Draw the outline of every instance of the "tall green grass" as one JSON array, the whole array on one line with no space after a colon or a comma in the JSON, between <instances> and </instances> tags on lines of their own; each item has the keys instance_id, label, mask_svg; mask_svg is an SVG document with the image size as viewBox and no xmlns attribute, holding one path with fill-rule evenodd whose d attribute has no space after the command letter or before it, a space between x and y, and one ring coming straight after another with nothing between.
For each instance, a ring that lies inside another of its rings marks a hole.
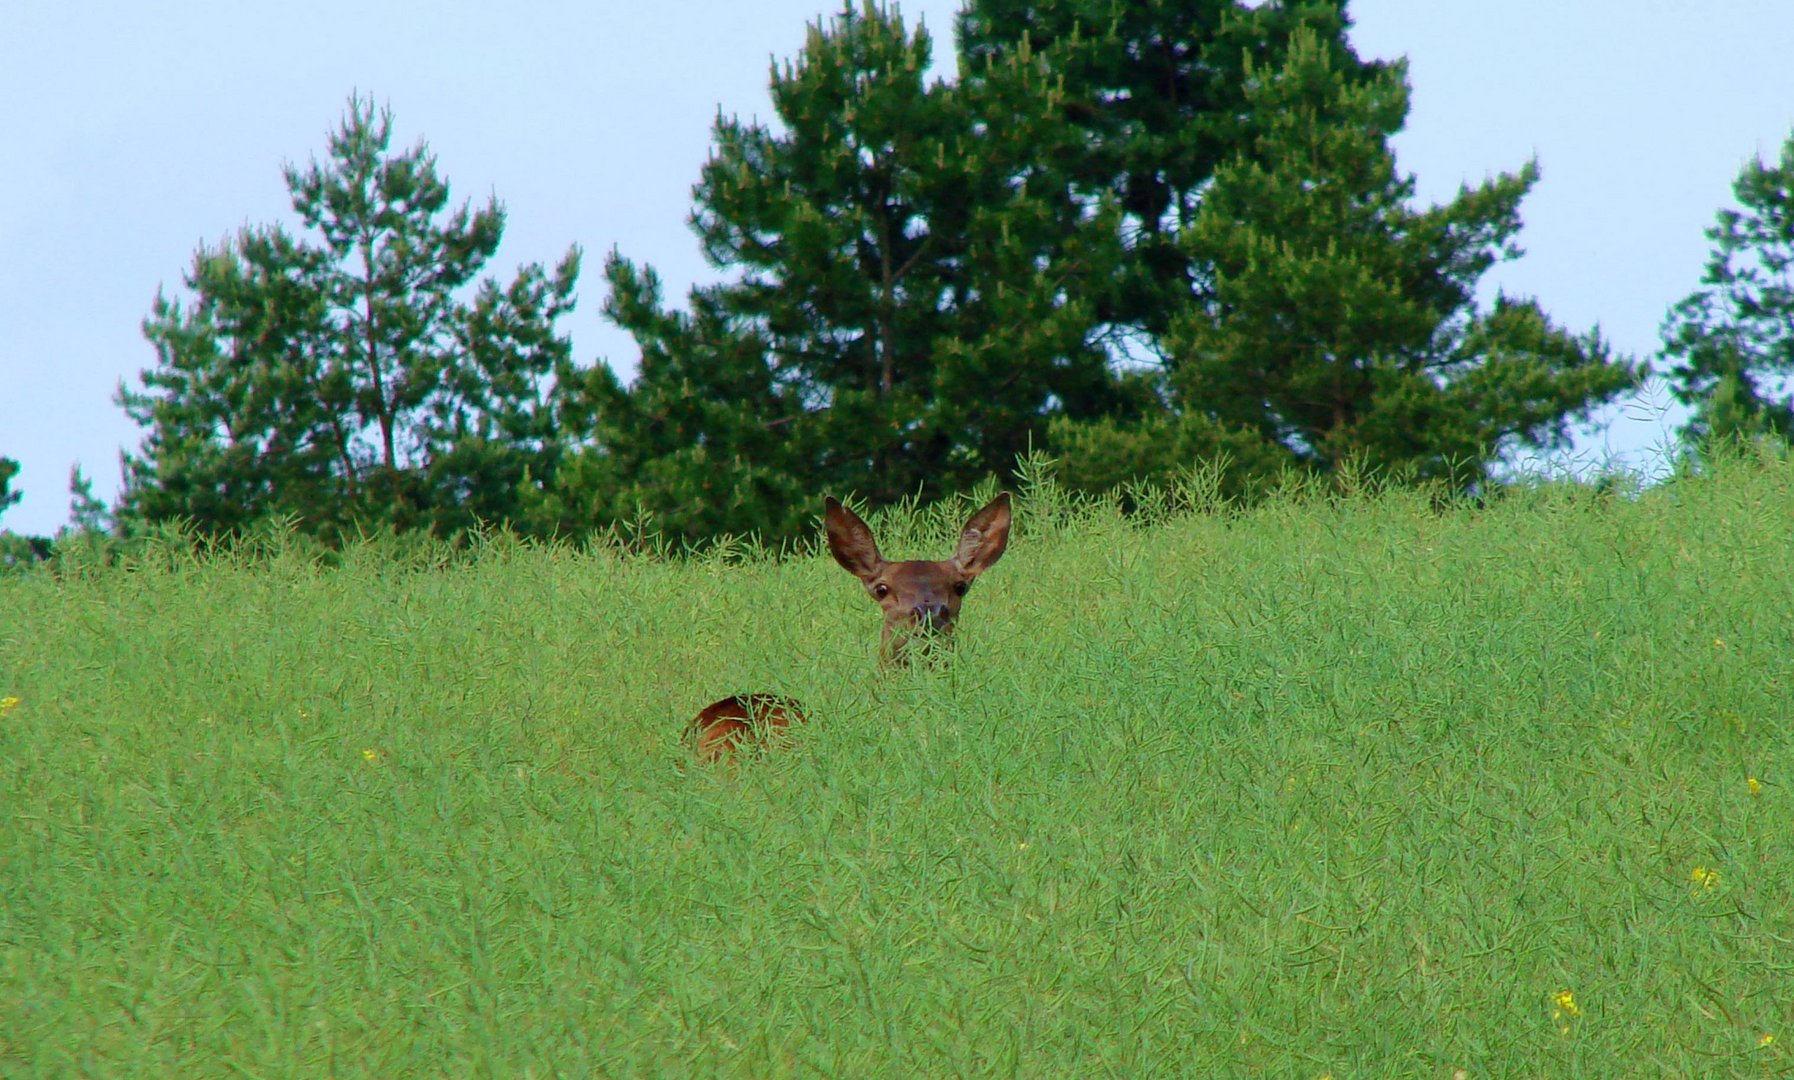
<instances>
[{"instance_id":1,"label":"tall green grass","mask_svg":"<svg viewBox=\"0 0 1794 1080\"><path fill-rule=\"evenodd\" d=\"M1245 514L1171 514L1151 526L1024 500L1008 555L968 597L957 655L945 666L879 674L875 608L827 556L680 561L495 543L447 565L359 548L328 569L295 552L138 559L133 565L0 580L0 695L20 699L0 720L0 1075L294 1076L515 1075L949 1076L1256 1075L1304 1077L1756 1075L1794 1071L1793 466L1737 465L1628 498L1548 485L1472 510L1405 494L1279 499ZM813 718L784 748L733 767L694 767L679 740L684 720L713 698L751 688L801 697ZM944 555L959 508L874 523L892 557Z\"/></svg>"}]
</instances>

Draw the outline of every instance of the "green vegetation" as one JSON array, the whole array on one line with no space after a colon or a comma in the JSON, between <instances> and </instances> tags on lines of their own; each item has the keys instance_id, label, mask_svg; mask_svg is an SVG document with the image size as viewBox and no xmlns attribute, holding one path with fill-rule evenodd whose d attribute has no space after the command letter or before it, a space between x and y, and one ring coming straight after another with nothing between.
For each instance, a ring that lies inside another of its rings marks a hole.
<instances>
[{"instance_id":1,"label":"green vegetation","mask_svg":"<svg viewBox=\"0 0 1794 1080\"><path fill-rule=\"evenodd\" d=\"M1663 328L1663 355L1669 361L1678 399L1695 410L1684 434L1694 441L1716 437L1726 440L1772 435L1785 442L1794 436L1794 395L1786 395L1794 372L1794 135L1788 135L1778 160L1766 163L1759 155L1744 165L1733 186L1738 208L1722 208L1707 235L1713 244L1698 290L1672 308Z\"/></svg>"},{"instance_id":2,"label":"green vegetation","mask_svg":"<svg viewBox=\"0 0 1794 1080\"><path fill-rule=\"evenodd\" d=\"M23 495L19 492L10 490L11 481L19 471L18 463L11 458L0 457L0 514L4 513L7 508L20 500Z\"/></svg>"},{"instance_id":3,"label":"green vegetation","mask_svg":"<svg viewBox=\"0 0 1794 1080\"><path fill-rule=\"evenodd\" d=\"M1635 386L1640 368L1592 332L1572 333L1529 298L1475 299L1483 275L1518 252L1519 206L1539 175L1531 163L1425 207L1388 146L1409 115L1405 65L1358 58L1343 2L972 0L961 14L956 61L934 76L935 40L888 5L866 0L810 27L794 57L771 72L767 121L718 116L690 220L717 278L670 307L655 269L613 250L605 261L602 312L638 349L630 385L604 362L576 363L556 323L575 303L577 251L552 270L526 265L507 289L475 278L495 252L504 221L498 203L457 209L426 150L391 151L391 117L354 98L321 163L285 172L305 236L258 226L198 252L184 280L190 300L161 296L144 327L157 361L117 398L146 436L129 461L118 518L127 531L174 520L220 536L280 514L331 543L373 526L454 535L485 521L533 536L575 537L651 516L660 530L690 541L753 533L775 543L803 536L808 492L854 492L876 506L964 494L1040 446L1067 460L1066 484L1095 492L1220 461L1229 491L1247 493L1285 469L1328 475L1347 467L1474 488L1512 449L1563 447L1570 427Z\"/></svg>"},{"instance_id":4,"label":"green vegetation","mask_svg":"<svg viewBox=\"0 0 1794 1080\"><path fill-rule=\"evenodd\" d=\"M306 231L297 238L282 226L243 229L216 247L201 247L185 277L190 305L159 295L144 328L158 362L140 374L141 391L121 386L116 400L147 432L138 454L126 456L120 516L139 525L178 520L211 534L238 530L273 516L289 515L311 533L332 538L363 527L430 528L444 534L486 521L522 520L518 502L553 464L555 424L540 383L569 357L570 346L554 325L572 307L579 257L572 249L553 271L525 264L508 287L476 276L497 251L506 218L495 197L477 210L466 204L451 210L449 188L424 144L393 152L391 115L353 97L339 128L329 136L327 161L283 169L293 209Z\"/></svg>"},{"instance_id":5,"label":"green vegetation","mask_svg":"<svg viewBox=\"0 0 1794 1080\"><path fill-rule=\"evenodd\" d=\"M1790 814L1790 463L1727 463L1636 495L1542 484L1473 508L1410 490L1345 498L1281 495L1245 512L1167 512L1143 498L1148 526L1105 509L1068 511L1050 488L1025 492L1008 556L969 596L957 656L945 667L876 674L877 618L859 587L822 553L777 560L719 552L689 561L492 541L458 555L361 544L325 568L282 540L196 557L151 547L119 564L0 577L0 768L0 1073L42 1075L1028 1075L1512 1076L1751 1075L1794 1068ZM680 724L709 699L749 688L797 695L813 714L788 747L729 769L687 765ZM964 503L873 522L893 557L941 553Z\"/></svg>"}]
</instances>

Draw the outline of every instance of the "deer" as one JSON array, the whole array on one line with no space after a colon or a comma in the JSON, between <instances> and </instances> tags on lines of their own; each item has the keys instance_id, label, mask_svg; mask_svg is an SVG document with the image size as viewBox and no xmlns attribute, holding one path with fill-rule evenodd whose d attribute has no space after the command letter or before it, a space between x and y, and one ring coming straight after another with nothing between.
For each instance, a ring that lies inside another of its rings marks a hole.
<instances>
[{"instance_id":1,"label":"deer","mask_svg":"<svg viewBox=\"0 0 1794 1080\"><path fill-rule=\"evenodd\" d=\"M857 578L883 613L880 655L881 668L907 665L912 645L950 643L963 601L974 580L996 563L1006 550L1012 519L1010 495L1002 491L966 521L953 556L943 560L884 560L869 526L859 515L832 496L824 496L824 526L830 552L839 565ZM715 761L727 757L748 741L776 733L806 719L802 704L792 699L765 693L745 693L723 698L702 709L689 725L700 761Z\"/></svg>"}]
</instances>

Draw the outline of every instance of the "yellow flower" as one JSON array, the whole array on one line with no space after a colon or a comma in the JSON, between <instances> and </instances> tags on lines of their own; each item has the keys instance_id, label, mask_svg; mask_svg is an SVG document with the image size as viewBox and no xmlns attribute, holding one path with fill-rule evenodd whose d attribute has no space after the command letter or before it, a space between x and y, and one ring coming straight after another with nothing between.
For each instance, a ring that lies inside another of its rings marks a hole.
<instances>
[{"instance_id":1,"label":"yellow flower","mask_svg":"<svg viewBox=\"0 0 1794 1080\"><path fill-rule=\"evenodd\" d=\"M3 716L20 704L21 699L16 696L7 696L0 699L0 716Z\"/></svg>"},{"instance_id":2,"label":"yellow flower","mask_svg":"<svg viewBox=\"0 0 1794 1080\"><path fill-rule=\"evenodd\" d=\"M1773 1033L1765 1033L1758 1042L1758 1047L1768 1047L1774 1043L1775 1037Z\"/></svg>"},{"instance_id":3,"label":"yellow flower","mask_svg":"<svg viewBox=\"0 0 1794 1080\"><path fill-rule=\"evenodd\" d=\"M1690 879L1692 884L1706 890L1712 890L1718 882L1720 876L1718 871L1704 867L1698 866L1691 871Z\"/></svg>"},{"instance_id":4,"label":"yellow flower","mask_svg":"<svg viewBox=\"0 0 1794 1080\"><path fill-rule=\"evenodd\" d=\"M1572 991L1566 989L1556 993L1553 998L1555 1005L1553 1016L1554 1020L1566 1017L1573 1019L1579 1017L1580 1009Z\"/></svg>"},{"instance_id":5,"label":"yellow flower","mask_svg":"<svg viewBox=\"0 0 1794 1080\"><path fill-rule=\"evenodd\" d=\"M374 748L363 749L362 754L366 762L371 763L378 762L380 755Z\"/></svg>"},{"instance_id":6,"label":"yellow flower","mask_svg":"<svg viewBox=\"0 0 1794 1080\"><path fill-rule=\"evenodd\" d=\"M1715 638L1712 645L1717 649L1724 649L1726 645L1723 639Z\"/></svg>"},{"instance_id":7,"label":"yellow flower","mask_svg":"<svg viewBox=\"0 0 1794 1080\"><path fill-rule=\"evenodd\" d=\"M1747 787L1750 794L1754 796L1760 794L1762 785L1758 779L1754 777L1747 777Z\"/></svg>"}]
</instances>

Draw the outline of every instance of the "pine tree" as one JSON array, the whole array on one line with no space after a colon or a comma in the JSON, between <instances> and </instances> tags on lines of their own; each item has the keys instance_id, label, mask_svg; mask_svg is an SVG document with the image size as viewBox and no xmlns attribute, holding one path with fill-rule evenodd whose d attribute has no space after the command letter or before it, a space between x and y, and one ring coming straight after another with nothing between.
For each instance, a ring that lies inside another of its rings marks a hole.
<instances>
[{"instance_id":1,"label":"pine tree","mask_svg":"<svg viewBox=\"0 0 1794 1080\"><path fill-rule=\"evenodd\" d=\"M1087 297L1113 271L1104 231L1073 228L1091 209L1070 199L1042 161L1069 153L1072 136L1056 119L1054 89L1041 66L1026 57L1003 61L972 89L927 77L932 41L887 10L870 4L812 28L800 57L772 72L772 97L780 128L719 117L714 150L697 186L693 223L710 261L733 279L692 292L689 315L663 311L653 272L618 257L608 265L611 317L635 336L641 349L640 379L622 396L591 375L586 407L600 417L587 476L634 458L634 475L656 477L634 491L675 532L702 533L715 509L774 534L791 532L815 490L852 491L875 502L953 491L1008 468L1055 414L1099 415L1113 391L1104 353L1088 332L1094 317Z\"/></svg>"},{"instance_id":2,"label":"pine tree","mask_svg":"<svg viewBox=\"0 0 1794 1080\"><path fill-rule=\"evenodd\" d=\"M1794 395L1787 394L1789 377L1794 375L1794 134L1790 134L1775 163L1756 158L1744 166L1732 187L1740 209L1722 208L1707 236L1714 243L1698 290L1671 308L1662 331L1663 351L1676 397L1695 410L1683 433L1689 441L1762 435L1794 440Z\"/></svg>"},{"instance_id":3,"label":"pine tree","mask_svg":"<svg viewBox=\"0 0 1794 1080\"><path fill-rule=\"evenodd\" d=\"M117 398L131 417L149 429L139 454L127 456L121 513L136 522L183 517L207 532L233 529L270 514L292 515L308 530L329 536L358 523L453 530L479 516L499 520L516 508L518 485L552 470L551 413L540 383L568 353L553 324L572 304L579 257L573 250L552 273L527 265L507 290L487 278L469 302L459 297L499 246L505 217L497 202L449 211L450 192L426 146L391 152L392 117L352 98L343 121L329 139L329 161L284 170L299 221L318 239L297 238L278 226L246 229L217 247L201 249L184 281L195 297L187 306L160 294L143 330L157 351L158 365L141 373L142 391L121 387Z\"/></svg>"},{"instance_id":4,"label":"pine tree","mask_svg":"<svg viewBox=\"0 0 1794 1080\"><path fill-rule=\"evenodd\" d=\"M1391 472L1472 480L1513 443L1562 446L1571 422L1636 382L1635 366L1613 358L1597 334L1567 334L1534 301L1502 298L1486 313L1474 309L1474 285L1496 260L1517 255L1518 204L1538 175L1533 167L1491 181L1431 210L1411 210L1412 181L1397 174L1387 141L1407 118L1404 65L1363 61L1350 48L1345 0L1249 4L1234 0L971 0L960 24L964 47L973 58L1035 54L1061 81L1061 113L1085 146L1055 172L1078 200L1105 199L1120 207L1122 257L1111 288L1097 294L1097 326L1128 379L1121 409L1097 422L1058 421L1049 444L1073 483L1108 485L1131 476L1162 476L1198 456L1230 459L1234 491L1292 464L1328 470L1348 458ZM1093 217L1079 228L1108 228Z\"/></svg>"},{"instance_id":5,"label":"pine tree","mask_svg":"<svg viewBox=\"0 0 1794 1080\"><path fill-rule=\"evenodd\" d=\"M18 461L0 456L0 515L4 514L5 510L22 499L22 492L11 490L10 486L13 479L20 471Z\"/></svg>"},{"instance_id":6,"label":"pine tree","mask_svg":"<svg viewBox=\"0 0 1794 1080\"><path fill-rule=\"evenodd\" d=\"M50 559L54 552L54 545L47 537L22 535L0 528L0 573L16 570ZM9 507L22 500L22 492L10 488L20 469L19 463L13 459L0 457L0 516Z\"/></svg>"},{"instance_id":7,"label":"pine tree","mask_svg":"<svg viewBox=\"0 0 1794 1080\"><path fill-rule=\"evenodd\" d=\"M1413 179L1399 175L1387 143L1407 117L1408 91L1400 64L1365 80L1338 69L1331 45L1302 30L1277 67L1246 66L1246 104L1256 129L1247 146L1220 166L1180 244L1207 270L1208 289L1176 317L1166 337L1175 399L1183 411L1201 411L1230 426L1257 430L1266 443L1288 448L1299 461L1327 471L1349 460L1388 474L1472 480L1511 442L1554 448L1567 443L1569 422L1636 384L1635 366L1614 357L1596 332L1576 336L1554 325L1535 301L1499 297L1491 311L1475 310L1475 283L1499 259L1517 256L1518 204L1538 176L1535 165L1493 178L1438 207L1412 210Z\"/></svg>"},{"instance_id":8,"label":"pine tree","mask_svg":"<svg viewBox=\"0 0 1794 1080\"><path fill-rule=\"evenodd\" d=\"M78 464L71 468L68 487L70 495L70 516L66 531L79 535L99 536L111 533L113 525L111 512L103 500L94 494L91 483Z\"/></svg>"},{"instance_id":9,"label":"pine tree","mask_svg":"<svg viewBox=\"0 0 1794 1080\"><path fill-rule=\"evenodd\" d=\"M1344 0L1251 4L1238 0L973 0L961 20L962 53L957 80L929 80L930 38L872 3L813 27L801 55L772 72L776 125L718 118L715 148L698 184L693 224L723 283L693 291L686 312L666 310L653 270L613 256L607 314L637 338L642 373L627 389L603 369L561 379L560 425L586 435L540 503L549 518L654 519L670 534L792 533L815 490L853 491L875 502L948 493L1010 468L1019 452L1043 442L1069 457L1067 475L1096 485L1223 455L1234 461L1233 489L1292 465L1330 469L1349 459L1401 473L1473 480L1510 444L1561 445L1571 421L1632 383L1637 373L1594 335L1564 332L1533 301L1502 298L1486 313L1474 306L1474 285L1495 260L1513 254L1519 201L1536 177L1531 168L1492 181L1441 207L1416 211L1386 145L1407 115L1403 67L1360 60L1349 46Z\"/></svg>"},{"instance_id":10,"label":"pine tree","mask_svg":"<svg viewBox=\"0 0 1794 1080\"><path fill-rule=\"evenodd\" d=\"M1342 78L1353 83L1376 78L1386 65L1359 59L1347 43L1346 0L1252 3L1241 0L970 0L958 21L961 46L973 75L1003 60L1033 55L1058 87L1057 116L1075 132L1074 151L1057 161L1056 176L1077 202L1111 201L1121 213L1119 240L1128 252L1105 289L1094 295L1098 321L1124 356L1162 356L1160 345L1177 313L1207 285L1206 268L1178 239L1195 219L1214 171L1251 139L1252 114L1246 98L1248 65L1276 66L1298 32L1324 45ZM1083 227L1108 228L1107 222L1092 220Z\"/></svg>"},{"instance_id":11,"label":"pine tree","mask_svg":"<svg viewBox=\"0 0 1794 1080\"><path fill-rule=\"evenodd\" d=\"M694 290L691 314L664 310L659 276L612 253L604 269L611 290L604 307L606 316L633 335L640 351L640 375L634 387L625 389L608 366L599 364L580 372L567 367L557 380L556 394L562 430L582 435L583 445L569 452L533 511L543 529L576 532L595 526L627 524L685 538L756 533L769 539L793 535L801 529L813 502L790 446L792 426L806 413L799 391L779 381L766 361L767 345L757 333L735 326L723 306L722 289Z\"/></svg>"}]
</instances>

